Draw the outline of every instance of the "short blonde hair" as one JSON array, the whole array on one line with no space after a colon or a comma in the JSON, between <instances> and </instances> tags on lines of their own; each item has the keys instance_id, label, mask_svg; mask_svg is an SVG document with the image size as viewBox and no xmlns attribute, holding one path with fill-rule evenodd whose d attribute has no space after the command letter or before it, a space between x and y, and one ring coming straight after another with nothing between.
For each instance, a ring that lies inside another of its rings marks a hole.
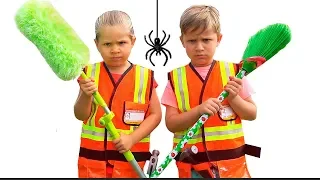
<instances>
[{"instance_id":1,"label":"short blonde hair","mask_svg":"<svg viewBox=\"0 0 320 180\"><path fill-rule=\"evenodd\" d=\"M200 28L202 28L203 31L207 29L208 28L213 28L214 32L220 34L221 30L219 16L219 12L215 7L207 5L193 5L185 10L182 15L180 19L180 24L181 34L185 34L187 31L191 30L191 32L196 30Z\"/></svg>"},{"instance_id":2,"label":"short blonde hair","mask_svg":"<svg viewBox=\"0 0 320 180\"><path fill-rule=\"evenodd\" d=\"M103 26L107 26L122 25L126 26L130 31L131 35L134 35L134 31L131 19L128 14L122 11L116 10L111 10L113 11L108 11L104 13L98 17L95 23L95 29L96 39L98 39L99 35L99 29Z\"/></svg>"}]
</instances>

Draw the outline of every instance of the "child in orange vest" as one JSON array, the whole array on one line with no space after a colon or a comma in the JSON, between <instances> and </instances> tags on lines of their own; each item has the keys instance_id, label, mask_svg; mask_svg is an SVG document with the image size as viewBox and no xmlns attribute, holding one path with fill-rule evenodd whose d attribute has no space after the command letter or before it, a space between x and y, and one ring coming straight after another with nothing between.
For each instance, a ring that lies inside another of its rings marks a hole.
<instances>
[{"instance_id":1,"label":"child in orange vest","mask_svg":"<svg viewBox=\"0 0 320 180\"><path fill-rule=\"evenodd\" d=\"M131 150L142 170L146 161L151 158L149 135L159 124L161 119L161 109L156 90L157 84L154 79L153 71L139 65L132 64L128 59L135 42L134 30L129 16L124 12L115 10L106 12L96 19L95 29L96 35L95 42L96 46L102 57L103 61L87 66L84 70L91 78L87 80L79 78L80 92L75 104L74 109L75 117L83 122L81 137L81 141L78 164L78 174L79 178L139 178L137 174L126 160L122 153ZM115 126L120 132L120 138L114 140L106 129L99 124L99 120L104 114L103 109L97 105L91 94L98 91L106 102L110 110L114 112L115 116L113 119Z\"/></svg>"},{"instance_id":2,"label":"child in orange vest","mask_svg":"<svg viewBox=\"0 0 320 180\"><path fill-rule=\"evenodd\" d=\"M188 129L194 125L201 115L206 113L211 115L205 124L193 138L187 143L182 151L185 153L189 150L197 148L199 152L195 155L181 156L181 153L175 158L180 178L211 178L215 177L228 178L237 178L250 177L246 164L245 154L253 155L250 150L258 150L251 146L245 145L242 129L241 119L252 120L256 118L257 109L255 104L250 97L253 91L246 78L240 79L234 77L239 69L238 64L215 60L214 56L216 49L222 38L220 30L219 14L217 9L211 6L198 5L192 6L185 10L181 17L180 22L181 34L180 39L191 62L188 64L172 70L168 75L169 80L160 103L166 107L166 126L174 135L174 146L179 142ZM230 92L228 97L222 104L216 99L223 90Z\"/></svg>"}]
</instances>

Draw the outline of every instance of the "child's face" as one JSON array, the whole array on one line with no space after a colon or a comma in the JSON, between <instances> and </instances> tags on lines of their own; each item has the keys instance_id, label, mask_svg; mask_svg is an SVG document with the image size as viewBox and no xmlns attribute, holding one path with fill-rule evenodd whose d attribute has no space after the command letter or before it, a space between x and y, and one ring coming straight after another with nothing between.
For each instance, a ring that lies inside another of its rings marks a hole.
<instances>
[{"instance_id":1,"label":"child's face","mask_svg":"<svg viewBox=\"0 0 320 180\"><path fill-rule=\"evenodd\" d=\"M102 26L99 30L99 37L95 41L98 50L103 58L105 62L108 66L117 67L121 66L126 64L132 48L134 44L135 40L135 37L130 35L130 33L129 29L124 27L125 26L117 25L115 26Z\"/></svg>"},{"instance_id":2,"label":"child's face","mask_svg":"<svg viewBox=\"0 0 320 180\"><path fill-rule=\"evenodd\" d=\"M203 31L204 30L200 28L195 31L188 31L181 36L180 38L183 45L189 58L191 59L191 63L195 66L199 66L198 67L210 65L213 60L213 57L215 53L216 48L219 44L221 40L222 36L223 35L218 36L212 28L207 29Z\"/></svg>"}]
</instances>

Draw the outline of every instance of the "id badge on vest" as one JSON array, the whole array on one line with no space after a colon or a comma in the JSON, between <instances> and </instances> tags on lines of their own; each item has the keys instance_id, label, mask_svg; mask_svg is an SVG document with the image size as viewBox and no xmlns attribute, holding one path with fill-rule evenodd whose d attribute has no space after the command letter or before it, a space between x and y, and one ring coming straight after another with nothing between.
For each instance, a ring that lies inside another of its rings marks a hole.
<instances>
[{"instance_id":1,"label":"id badge on vest","mask_svg":"<svg viewBox=\"0 0 320 180\"><path fill-rule=\"evenodd\" d=\"M146 114L147 111L149 106L148 104L137 103L128 101L125 102L123 118L125 124L130 125L139 125L144 121Z\"/></svg>"},{"instance_id":2,"label":"id badge on vest","mask_svg":"<svg viewBox=\"0 0 320 180\"><path fill-rule=\"evenodd\" d=\"M225 121L228 121L228 125L230 123L234 124L234 121L237 117L236 113L233 110L229 105L225 105L220 109L219 114L220 118Z\"/></svg>"},{"instance_id":3,"label":"id badge on vest","mask_svg":"<svg viewBox=\"0 0 320 180\"><path fill-rule=\"evenodd\" d=\"M145 115L145 112L141 110L126 110L124 116L124 122L127 124L133 125L137 125L141 124L144 119Z\"/></svg>"}]
</instances>

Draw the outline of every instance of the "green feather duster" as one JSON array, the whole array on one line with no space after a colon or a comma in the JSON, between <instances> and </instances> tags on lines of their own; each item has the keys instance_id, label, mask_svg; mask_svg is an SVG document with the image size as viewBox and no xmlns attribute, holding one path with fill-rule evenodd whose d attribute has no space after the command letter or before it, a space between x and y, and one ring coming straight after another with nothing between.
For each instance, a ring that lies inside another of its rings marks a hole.
<instances>
[{"instance_id":1,"label":"green feather duster","mask_svg":"<svg viewBox=\"0 0 320 180\"><path fill-rule=\"evenodd\" d=\"M36 46L50 67L59 78L66 81L77 78L81 73L83 67L89 63L90 56L88 47L81 40L76 33L60 15L49 2L38 0L31 0L24 3L15 15L15 20L17 27L24 36Z\"/></svg>"}]
</instances>

